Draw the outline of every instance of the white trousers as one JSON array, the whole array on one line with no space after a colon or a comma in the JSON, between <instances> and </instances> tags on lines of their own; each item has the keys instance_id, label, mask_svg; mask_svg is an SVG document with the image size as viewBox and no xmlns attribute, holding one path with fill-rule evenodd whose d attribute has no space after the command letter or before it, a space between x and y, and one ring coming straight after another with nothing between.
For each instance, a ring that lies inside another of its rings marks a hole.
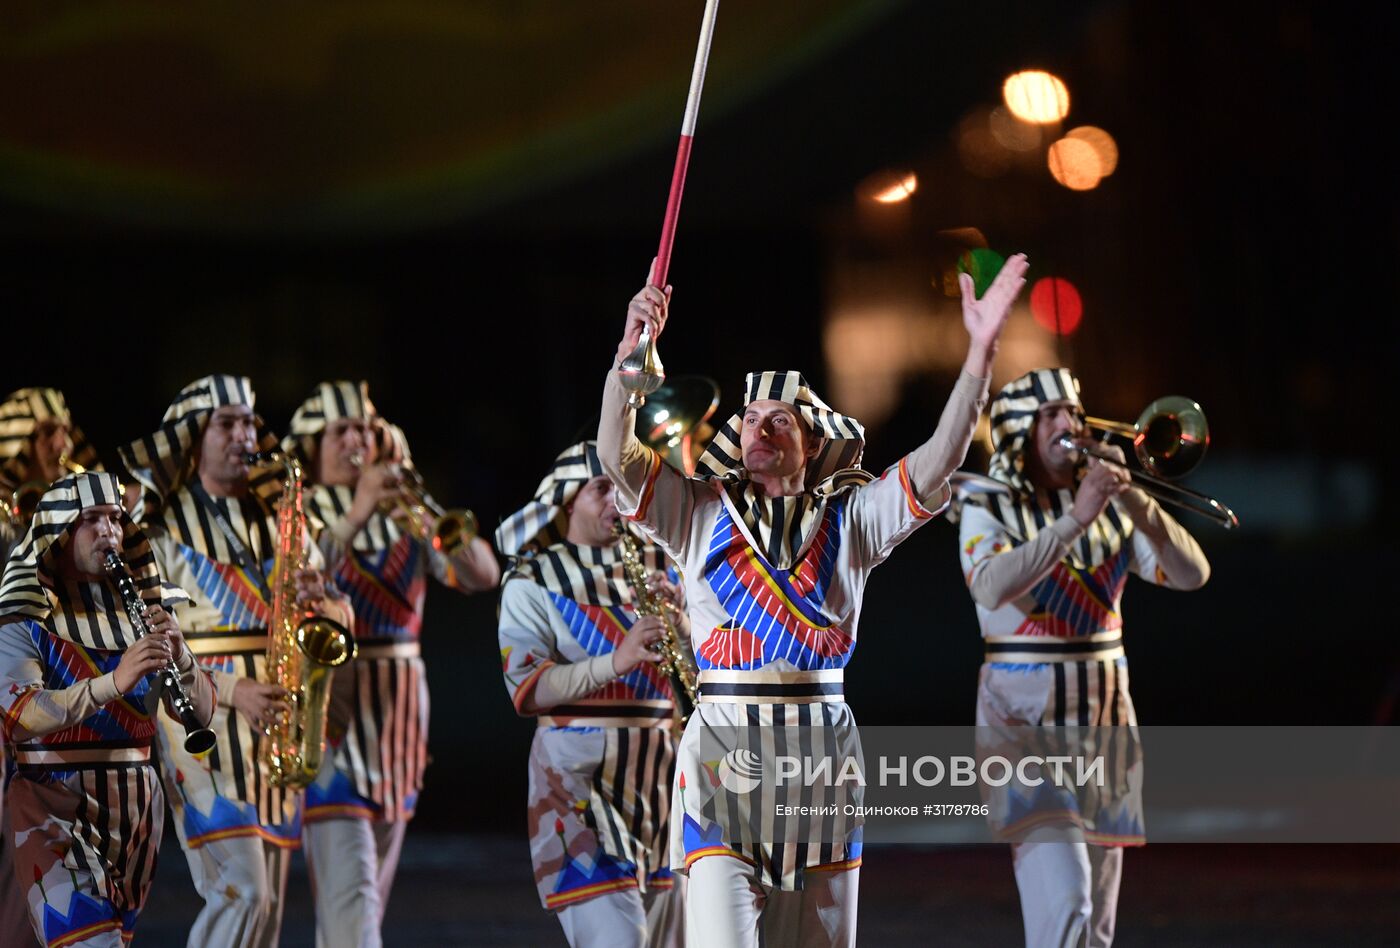
<instances>
[{"instance_id":1,"label":"white trousers","mask_svg":"<svg viewBox=\"0 0 1400 948\"><path fill-rule=\"evenodd\" d=\"M682 939L685 891L685 879L677 875L672 889L650 889L644 893L634 889L608 893L564 908L556 914L571 948L679 948L684 943Z\"/></svg>"},{"instance_id":2,"label":"white trousers","mask_svg":"<svg viewBox=\"0 0 1400 948\"><path fill-rule=\"evenodd\" d=\"M1015 875L1020 897L1027 948L1108 948L1113 940L1122 864L1122 848L1054 841L1030 841L1012 845Z\"/></svg>"},{"instance_id":3,"label":"white trousers","mask_svg":"<svg viewBox=\"0 0 1400 948\"><path fill-rule=\"evenodd\" d=\"M198 848L185 850L193 882L205 903L189 934L188 948L274 948L278 944L291 851L252 835L205 842Z\"/></svg>"},{"instance_id":4,"label":"white trousers","mask_svg":"<svg viewBox=\"0 0 1400 948\"><path fill-rule=\"evenodd\" d=\"M705 948L779 948L854 948L856 941L859 868L836 871L805 872L803 890L783 891L760 885L753 877L753 869L738 858L719 855L700 858L690 868L686 904L686 943Z\"/></svg>"},{"instance_id":5,"label":"white trousers","mask_svg":"<svg viewBox=\"0 0 1400 948\"><path fill-rule=\"evenodd\" d=\"M407 821L382 822L353 818L306 822L303 829L303 845L309 868L316 911L316 942L319 948L378 948L381 944L381 926L396 872L407 827Z\"/></svg>"}]
</instances>

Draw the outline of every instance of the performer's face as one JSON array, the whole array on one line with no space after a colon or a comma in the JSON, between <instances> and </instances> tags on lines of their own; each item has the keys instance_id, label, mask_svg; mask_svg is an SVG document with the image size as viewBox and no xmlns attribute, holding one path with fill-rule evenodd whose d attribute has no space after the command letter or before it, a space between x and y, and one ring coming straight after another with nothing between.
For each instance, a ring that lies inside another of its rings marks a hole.
<instances>
[{"instance_id":1,"label":"performer's face","mask_svg":"<svg viewBox=\"0 0 1400 948\"><path fill-rule=\"evenodd\" d=\"M71 552L73 570L81 577L94 577L103 574L103 558L108 551L120 551L122 542L121 508L116 505L102 505L84 508L80 513L68 548Z\"/></svg>"},{"instance_id":2,"label":"performer's face","mask_svg":"<svg viewBox=\"0 0 1400 948\"><path fill-rule=\"evenodd\" d=\"M354 486L358 481L361 470L377 461L377 447L374 436L375 432L372 422L365 419L342 418L328 423L320 438L318 454L318 480L321 484ZM360 461L360 466L351 462L357 455Z\"/></svg>"},{"instance_id":3,"label":"performer's face","mask_svg":"<svg viewBox=\"0 0 1400 948\"><path fill-rule=\"evenodd\" d=\"M615 490L611 481L605 476L591 478L579 491L567 509L569 520L568 539L579 545L604 546L613 542L614 529L620 517L615 502Z\"/></svg>"},{"instance_id":4,"label":"performer's face","mask_svg":"<svg viewBox=\"0 0 1400 948\"><path fill-rule=\"evenodd\" d=\"M242 405L220 407L212 415L206 427L201 444L198 473L207 488L211 483L227 487L245 484L248 472L245 456L254 450L256 435L256 420L250 407Z\"/></svg>"},{"instance_id":5,"label":"performer's face","mask_svg":"<svg viewBox=\"0 0 1400 948\"><path fill-rule=\"evenodd\" d=\"M48 482L56 480L67 473L58 461L72 449L69 425L55 418L48 418L38 423L33 434L33 458L36 471L40 478Z\"/></svg>"},{"instance_id":6,"label":"performer's face","mask_svg":"<svg viewBox=\"0 0 1400 948\"><path fill-rule=\"evenodd\" d=\"M1080 459L1080 454L1059 444L1059 439L1066 436L1077 441L1083 440L1088 430L1084 424L1082 413L1075 404L1067 401L1048 402L1038 408L1032 434L1036 456L1037 467L1046 474L1051 483L1043 486L1065 486L1065 482L1073 483L1073 472Z\"/></svg>"},{"instance_id":7,"label":"performer's face","mask_svg":"<svg viewBox=\"0 0 1400 948\"><path fill-rule=\"evenodd\" d=\"M820 446L821 439L810 435L805 424L789 404L775 400L756 400L748 405L743 415L741 433L741 448L744 466L750 473L779 477L789 477L801 471Z\"/></svg>"}]
</instances>

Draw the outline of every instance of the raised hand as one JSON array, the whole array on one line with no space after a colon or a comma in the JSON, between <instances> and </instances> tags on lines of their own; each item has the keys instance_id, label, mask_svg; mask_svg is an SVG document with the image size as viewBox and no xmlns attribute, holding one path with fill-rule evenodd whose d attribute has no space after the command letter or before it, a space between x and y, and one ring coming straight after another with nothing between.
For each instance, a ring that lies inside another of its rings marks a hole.
<instances>
[{"instance_id":1,"label":"raised hand","mask_svg":"<svg viewBox=\"0 0 1400 948\"><path fill-rule=\"evenodd\" d=\"M669 285L663 290L652 284L656 262L653 258L646 285L633 297L629 304L623 337L618 346L617 359L619 363L636 348L644 330L650 330L653 342L657 341L664 328L668 313L668 307L672 289Z\"/></svg>"},{"instance_id":2,"label":"raised hand","mask_svg":"<svg viewBox=\"0 0 1400 948\"><path fill-rule=\"evenodd\" d=\"M991 362L996 353L1000 335L1004 327L1012 306L1025 283L1025 275L1029 265L1025 254L1018 253L1009 258L981 299L976 298L974 281L970 273L959 274L964 324L971 337L966 367L969 374L983 377L989 374Z\"/></svg>"}]
</instances>

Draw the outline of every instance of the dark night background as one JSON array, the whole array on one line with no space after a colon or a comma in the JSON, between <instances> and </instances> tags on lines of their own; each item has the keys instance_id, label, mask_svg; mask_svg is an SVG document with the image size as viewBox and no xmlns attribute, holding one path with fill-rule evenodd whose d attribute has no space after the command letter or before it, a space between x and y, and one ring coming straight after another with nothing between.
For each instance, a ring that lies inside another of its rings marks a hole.
<instances>
[{"instance_id":1,"label":"dark night background","mask_svg":"<svg viewBox=\"0 0 1400 948\"><path fill-rule=\"evenodd\" d=\"M722 6L671 274L676 293L661 350L670 374L705 373L720 382L726 418L750 368L798 367L831 402L821 331L843 272L920 273L907 292L936 296L936 230L977 226L997 250L1028 252L1033 273L1068 276L1085 295L1085 324L1058 352L1081 376L1090 413L1131 420L1156 395L1188 393L1212 419L1213 449L1192 483L1234 505L1246 525L1236 535L1184 516L1213 561L1210 585L1190 596L1133 583L1124 600L1138 718L1147 723L1396 723L1400 656L1384 591L1399 569L1388 416L1397 355L1393 300L1400 204L1393 164L1395 14L1389 8L1309 4L726 3ZM543 3L421 6L418 20L369 4L361 21L320 8L336 29L307 30L314 12L254 15L256 29L224 30L218 14L183 11L170 31L108 9L36 6L4 13L0 52L0 290L7 318L3 388L55 384L109 464L116 444L151 430L180 385L212 371L250 375L264 415L278 431L317 380L365 377L383 414L404 427L434 495L495 523L527 500L556 452L588 430L625 310L655 249L701 3L614 2L589 8ZM962 723L971 718L980 648L972 606L957 571L955 529L941 520L919 532L872 578L847 688L862 723ZM522 809L530 722L514 717L499 677L492 594L463 599L432 590L423 637L434 699L432 763L415 830L515 826ZM997 104L1004 76L1030 65L1059 74L1072 95L1068 122L1108 128L1121 150L1118 171L1087 193L1060 188L1039 163L983 179L962 169L952 135L970 109ZM942 368L902 379L899 408L870 427L866 466L879 471L931 432L955 371ZM886 166L916 170L920 189L883 223L860 209L856 186Z\"/></svg>"}]
</instances>

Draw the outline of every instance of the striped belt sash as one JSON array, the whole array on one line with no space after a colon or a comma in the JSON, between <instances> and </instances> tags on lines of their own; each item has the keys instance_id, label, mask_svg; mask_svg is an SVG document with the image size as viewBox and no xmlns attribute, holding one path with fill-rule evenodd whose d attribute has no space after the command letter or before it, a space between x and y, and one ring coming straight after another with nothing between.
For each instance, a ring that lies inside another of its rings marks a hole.
<instances>
[{"instance_id":1,"label":"striped belt sash","mask_svg":"<svg viewBox=\"0 0 1400 948\"><path fill-rule=\"evenodd\" d=\"M420 643L416 640L404 641L386 638L376 639L357 639L356 660L364 660L419 657L421 653Z\"/></svg>"},{"instance_id":2,"label":"striped belt sash","mask_svg":"<svg viewBox=\"0 0 1400 948\"><path fill-rule=\"evenodd\" d=\"M1081 637L1065 638L1054 638L1042 636L986 636L986 660L990 662L1023 664L1113 660L1125 655L1122 643L1122 629L1117 629Z\"/></svg>"},{"instance_id":3,"label":"striped belt sash","mask_svg":"<svg viewBox=\"0 0 1400 948\"><path fill-rule=\"evenodd\" d=\"M699 703L772 704L835 703L844 702L843 680L845 670L837 668L813 671L737 670L706 669L699 672Z\"/></svg>"},{"instance_id":4,"label":"striped belt sash","mask_svg":"<svg viewBox=\"0 0 1400 948\"><path fill-rule=\"evenodd\" d=\"M670 700L623 700L609 701L599 700L581 704L554 706L548 715L540 715L537 719L538 727L605 727L616 728L627 727L670 728L673 717L673 706Z\"/></svg>"},{"instance_id":5,"label":"striped belt sash","mask_svg":"<svg viewBox=\"0 0 1400 948\"><path fill-rule=\"evenodd\" d=\"M151 764L151 739L142 740L73 742L55 745L31 743L14 745L9 749L20 771L44 771L86 769L116 765Z\"/></svg>"},{"instance_id":6,"label":"striped belt sash","mask_svg":"<svg viewBox=\"0 0 1400 948\"><path fill-rule=\"evenodd\" d=\"M225 630L190 632L183 632L184 639L194 655L227 655L249 653L266 653L269 637L265 629L249 629L247 630Z\"/></svg>"}]
</instances>

